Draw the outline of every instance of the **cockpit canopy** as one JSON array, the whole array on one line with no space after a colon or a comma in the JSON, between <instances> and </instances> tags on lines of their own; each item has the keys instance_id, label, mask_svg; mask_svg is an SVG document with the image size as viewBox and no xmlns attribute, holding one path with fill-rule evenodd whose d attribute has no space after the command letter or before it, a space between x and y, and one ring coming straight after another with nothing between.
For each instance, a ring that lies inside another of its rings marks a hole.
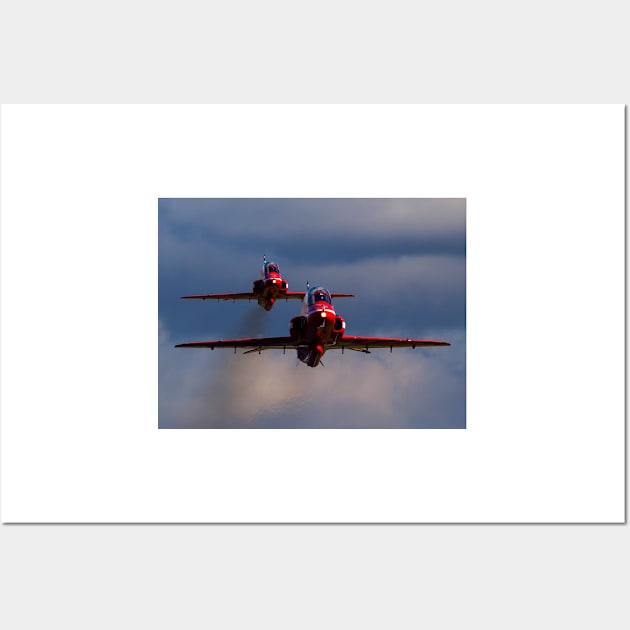
<instances>
[{"instance_id":1,"label":"cockpit canopy","mask_svg":"<svg viewBox=\"0 0 630 630\"><path fill-rule=\"evenodd\" d=\"M265 274L272 273L278 273L279 275L279 268L275 263L271 262L266 262L263 267L263 271Z\"/></svg>"},{"instance_id":2,"label":"cockpit canopy","mask_svg":"<svg viewBox=\"0 0 630 630\"><path fill-rule=\"evenodd\" d=\"M318 302L326 302L332 305L332 301L330 296L330 292L326 289L322 287L313 287L308 290L308 305L310 306Z\"/></svg>"}]
</instances>

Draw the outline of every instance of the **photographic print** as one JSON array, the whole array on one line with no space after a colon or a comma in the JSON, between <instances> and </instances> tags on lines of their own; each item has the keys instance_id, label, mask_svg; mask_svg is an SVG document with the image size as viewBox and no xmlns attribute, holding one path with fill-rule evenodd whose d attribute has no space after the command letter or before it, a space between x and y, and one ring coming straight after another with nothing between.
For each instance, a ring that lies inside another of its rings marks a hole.
<instances>
[{"instance_id":1,"label":"photographic print","mask_svg":"<svg viewBox=\"0 0 630 630\"><path fill-rule=\"evenodd\" d=\"M298 522L305 523L622 522L624 518L624 347L623 276L624 263L623 106L7 106L2 108L3 246L3 280L3 373L2 506L4 522Z\"/></svg>"},{"instance_id":2,"label":"photographic print","mask_svg":"<svg viewBox=\"0 0 630 630\"><path fill-rule=\"evenodd\" d=\"M168 428L465 428L466 381L466 199L159 199L159 427Z\"/></svg>"}]
</instances>

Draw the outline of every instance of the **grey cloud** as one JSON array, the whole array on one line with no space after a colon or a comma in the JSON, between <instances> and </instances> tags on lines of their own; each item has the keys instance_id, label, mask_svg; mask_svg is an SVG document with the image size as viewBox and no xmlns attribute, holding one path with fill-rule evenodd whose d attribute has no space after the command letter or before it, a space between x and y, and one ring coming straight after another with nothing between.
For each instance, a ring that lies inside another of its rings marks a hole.
<instances>
[{"instance_id":1,"label":"grey cloud","mask_svg":"<svg viewBox=\"0 0 630 630\"><path fill-rule=\"evenodd\" d=\"M323 256L333 261L363 258L378 254L410 253L423 248L426 252L463 254L465 246L465 199L432 199L426 200L404 199L268 199L257 200L236 199L214 200L160 200L160 207L182 236L188 239L198 237L200 229L204 236L218 243L225 239L242 247L250 247L256 240L289 260L299 258L305 247L310 247L311 256ZM190 225L195 225L196 232L191 233ZM234 221L237 212L239 221Z\"/></svg>"}]
</instances>

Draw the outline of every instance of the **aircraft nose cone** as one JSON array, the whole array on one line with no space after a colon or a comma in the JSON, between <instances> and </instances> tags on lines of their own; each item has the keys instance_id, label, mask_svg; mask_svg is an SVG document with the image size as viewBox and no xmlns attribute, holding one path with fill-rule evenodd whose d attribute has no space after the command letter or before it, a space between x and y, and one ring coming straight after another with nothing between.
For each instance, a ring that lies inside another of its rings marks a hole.
<instances>
[{"instance_id":1,"label":"aircraft nose cone","mask_svg":"<svg viewBox=\"0 0 630 630\"><path fill-rule=\"evenodd\" d=\"M322 309L314 312L310 314L309 319L310 322L320 327L323 324L333 323L335 319L335 315L332 311Z\"/></svg>"}]
</instances>

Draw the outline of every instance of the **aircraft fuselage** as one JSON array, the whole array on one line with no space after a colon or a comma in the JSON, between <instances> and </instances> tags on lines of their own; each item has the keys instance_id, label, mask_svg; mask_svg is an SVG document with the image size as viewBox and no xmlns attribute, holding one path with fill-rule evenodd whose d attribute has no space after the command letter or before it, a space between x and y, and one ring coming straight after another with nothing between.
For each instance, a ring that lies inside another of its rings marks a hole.
<instances>
[{"instance_id":1,"label":"aircraft fuselage","mask_svg":"<svg viewBox=\"0 0 630 630\"><path fill-rule=\"evenodd\" d=\"M253 292L257 300L259 305L267 311L271 310L276 300L281 299L287 294L288 288L288 283L282 278L278 267L274 263L270 263L265 260L262 269L260 278L253 283Z\"/></svg>"},{"instance_id":2,"label":"aircraft fuselage","mask_svg":"<svg viewBox=\"0 0 630 630\"><path fill-rule=\"evenodd\" d=\"M303 345L297 349L298 359L311 367L316 367L319 363L328 346L334 345L343 334L345 330L345 321L335 313L329 291L320 287L314 287L307 291L302 305L301 314L290 321L290 336Z\"/></svg>"}]
</instances>

